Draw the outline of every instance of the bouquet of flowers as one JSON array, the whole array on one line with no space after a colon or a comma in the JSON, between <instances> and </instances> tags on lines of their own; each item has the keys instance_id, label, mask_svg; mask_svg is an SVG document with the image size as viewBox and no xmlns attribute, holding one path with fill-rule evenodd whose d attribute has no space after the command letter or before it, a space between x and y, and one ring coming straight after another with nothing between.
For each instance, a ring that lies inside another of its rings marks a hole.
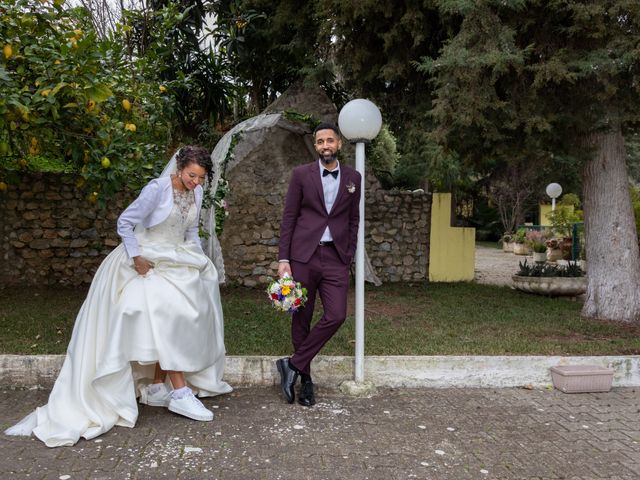
<instances>
[{"instance_id":1,"label":"bouquet of flowers","mask_svg":"<svg viewBox=\"0 0 640 480\"><path fill-rule=\"evenodd\" d=\"M283 312L294 313L304 305L307 299L307 289L303 287L291 277L287 275L271 282L267 288L267 292L274 308Z\"/></svg>"}]
</instances>

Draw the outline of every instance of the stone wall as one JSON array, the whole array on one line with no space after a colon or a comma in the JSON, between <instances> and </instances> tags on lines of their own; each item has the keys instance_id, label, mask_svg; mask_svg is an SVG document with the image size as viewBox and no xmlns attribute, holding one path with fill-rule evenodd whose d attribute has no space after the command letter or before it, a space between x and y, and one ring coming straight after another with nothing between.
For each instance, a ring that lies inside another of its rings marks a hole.
<instances>
[{"instance_id":1,"label":"stone wall","mask_svg":"<svg viewBox=\"0 0 640 480\"><path fill-rule=\"evenodd\" d=\"M428 279L431 202L431 195L423 192L399 191L391 191L383 190L373 175L367 177L368 185L365 194L365 240L366 250L376 274L383 282L416 281Z\"/></svg>"},{"instance_id":2,"label":"stone wall","mask_svg":"<svg viewBox=\"0 0 640 480\"><path fill-rule=\"evenodd\" d=\"M8 191L0 193L0 236L1 240L0 284L5 285L76 285L89 283L102 260L120 241L116 232L115 221L131 196L120 195L111 201L109 210L103 210L89 203L82 192L77 189L73 179L66 175L54 174L24 174L20 185L11 185Z\"/></svg>"},{"instance_id":3,"label":"stone wall","mask_svg":"<svg viewBox=\"0 0 640 480\"><path fill-rule=\"evenodd\" d=\"M88 284L104 257L120 243L115 224L117 217L134 195L120 195L111 201L108 209L104 210L90 204L68 176L53 174L26 175L23 182L0 195L0 229L1 241L0 285L73 285ZM254 160L243 162L229 172L231 191L228 197L229 213L221 240L228 283L250 286L265 284L270 276L275 276L277 265L279 224L290 172L294 166L283 159L294 157L290 155L274 158L270 152L256 145L247 152ZM428 245L431 196L423 193L383 191L373 177L369 178L366 197L366 249L376 274L384 282L425 280L428 276ZM295 141L285 132L271 132L272 145L290 152L308 152L307 139L299 135Z\"/></svg>"}]
</instances>

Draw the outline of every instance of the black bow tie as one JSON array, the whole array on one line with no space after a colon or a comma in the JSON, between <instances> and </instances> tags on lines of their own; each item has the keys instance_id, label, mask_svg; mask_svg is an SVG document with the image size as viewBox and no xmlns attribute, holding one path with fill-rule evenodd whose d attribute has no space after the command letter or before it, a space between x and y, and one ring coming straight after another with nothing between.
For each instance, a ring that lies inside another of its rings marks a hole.
<instances>
[{"instance_id":1,"label":"black bow tie","mask_svg":"<svg viewBox=\"0 0 640 480\"><path fill-rule=\"evenodd\" d=\"M336 179L337 179L339 171L339 170L335 169L337 170L330 171L327 169L323 169L323 177L328 176L326 175L331 175Z\"/></svg>"}]
</instances>

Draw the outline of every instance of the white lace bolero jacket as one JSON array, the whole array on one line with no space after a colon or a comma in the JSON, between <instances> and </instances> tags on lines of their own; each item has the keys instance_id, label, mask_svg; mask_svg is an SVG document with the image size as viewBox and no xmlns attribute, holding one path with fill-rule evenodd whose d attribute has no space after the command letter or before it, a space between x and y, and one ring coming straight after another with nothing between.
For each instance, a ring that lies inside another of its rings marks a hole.
<instances>
[{"instance_id":1,"label":"white lace bolero jacket","mask_svg":"<svg viewBox=\"0 0 640 480\"><path fill-rule=\"evenodd\" d=\"M134 232L136 225L140 224L145 228L149 228L159 224L168 217L173 207L173 194L170 176L154 179L144 187L139 195L124 211L117 220L117 232L121 238L129 258L140 255L139 245ZM198 231L198 221L184 233L186 241L192 241L201 246ZM198 185L194 191L197 210L197 218L199 218L203 194L202 186Z\"/></svg>"}]
</instances>

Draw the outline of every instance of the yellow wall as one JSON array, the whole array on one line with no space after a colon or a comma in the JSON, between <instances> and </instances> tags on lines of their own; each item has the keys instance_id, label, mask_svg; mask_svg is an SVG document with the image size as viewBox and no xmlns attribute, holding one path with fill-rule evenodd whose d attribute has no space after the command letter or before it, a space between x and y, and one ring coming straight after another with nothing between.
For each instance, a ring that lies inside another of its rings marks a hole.
<instances>
[{"instance_id":1,"label":"yellow wall","mask_svg":"<svg viewBox=\"0 0 640 480\"><path fill-rule=\"evenodd\" d=\"M552 205L548 204L539 204L540 220L540 225L545 226L551 226L550 222L547 215L552 211ZM575 211L573 205L559 205L556 202L556 208L563 208L567 209L571 212Z\"/></svg>"},{"instance_id":2,"label":"yellow wall","mask_svg":"<svg viewBox=\"0 0 640 480\"><path fill-rule=\"evenodd\" d=\"M432 201L430 245L429 268L429 280L433 282L447 282L470 281L474 279L475 257L475 228L457 227L451 227L450 221L451 217L451 193L434 193Z\"/></svg>"}]
</instances>

